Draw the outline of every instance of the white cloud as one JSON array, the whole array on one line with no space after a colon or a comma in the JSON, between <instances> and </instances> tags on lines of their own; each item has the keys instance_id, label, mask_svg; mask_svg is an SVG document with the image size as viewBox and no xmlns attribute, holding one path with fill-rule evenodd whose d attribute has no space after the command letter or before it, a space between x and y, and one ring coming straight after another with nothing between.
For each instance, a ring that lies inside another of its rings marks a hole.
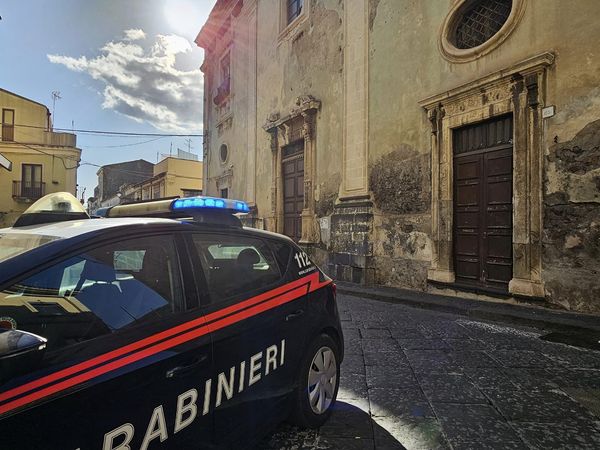
<instances>
[{"instance_id":1,"label":"white cloud","mask_svg":"<svg viewBox=\"0 0 600 450\"><path fill-rule=\"evenodd\" d=\"M186 132L201 130L203 89L200 69L185 71L176 68L176 56L192 51L191 43L183 37L172 35L157 35L154 43L149 47L145 48L134 42L145 38L145 33L139 29L125 30L125 37L120 41L112 41L105 44L100 50L99 55L89 59L84 56L77 58L61 55L48 55L48 59L53 63L60 64L73 71L84 73L104 84L102 107L116 111L138 122L148 122L158 129L167 131Z\"/></svg>"},{"instance_id":2,"label":"white cloud","mask_svg":"<svg viewBox=\"0 0 600 450\"><path fill-rule=\"evenodd\" d=\"M124 31L125 36L124 40L129 41L141 40L146 38L146 34L143 30L139 29L129 29Z\"/></svg>"}]
</instances>

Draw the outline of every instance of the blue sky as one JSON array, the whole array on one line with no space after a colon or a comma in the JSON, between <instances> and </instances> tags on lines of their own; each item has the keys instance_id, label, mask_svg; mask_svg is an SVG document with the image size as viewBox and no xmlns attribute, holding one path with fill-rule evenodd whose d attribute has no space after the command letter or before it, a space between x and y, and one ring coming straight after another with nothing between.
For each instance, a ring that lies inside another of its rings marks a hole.
<instances>
[{"instance_id":1,"label":"blue sky","mask_svg":"<svg viewBox=\"0 0 600 450\"><path fill-rule=\"evenodd\" d=\"M55 103L54 127L148 133L199 134L202 130L202 76L199 70L204 54L193 41L213 6L214 0L3 0L0 5L0 87L45 104L52 110L52 91L60 91L62 98ZM82 150L83 163L78 170L78 185L86 188L85 199L93 195L97 168L87 163L100 165L141 158L156 163L157 153L169 154L171 143L175 152L177 148L188 149L184 138L161 138L148 143L149 137L103 137L78 134L78 145ZM201 155L202 138L192 138L192 151Z\"/></svg>"}]
</instances>

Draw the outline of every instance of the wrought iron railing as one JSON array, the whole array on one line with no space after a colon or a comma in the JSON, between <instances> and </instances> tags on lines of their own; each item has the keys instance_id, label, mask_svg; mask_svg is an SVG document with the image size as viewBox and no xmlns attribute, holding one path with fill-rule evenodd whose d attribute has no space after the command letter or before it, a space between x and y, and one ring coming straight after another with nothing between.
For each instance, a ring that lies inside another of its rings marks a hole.
<instances>
[{"instance_id":1,"label":"wrought iron railing","mask_svg":"<svg viewBox=\"0 0 600 450\"><path fill-rule=\"evenodd\" d=\"M45 195L45 182L27 181L13 181L13 189L12 194L13 198L19 198L35 200L40 198Z\"/></svg>"}]
</instances>

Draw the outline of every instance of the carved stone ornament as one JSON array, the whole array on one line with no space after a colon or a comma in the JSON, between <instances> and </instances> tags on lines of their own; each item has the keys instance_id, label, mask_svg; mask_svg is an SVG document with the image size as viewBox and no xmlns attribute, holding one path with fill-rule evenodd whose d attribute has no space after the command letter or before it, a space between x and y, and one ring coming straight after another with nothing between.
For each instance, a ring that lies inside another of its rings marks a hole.
<instances>
[{"instance_id":1,"label":"carved stone ornament","mask_svg":"<svg viewBox=\"0 0 600 450\"><path fill-rule=\"evenodd\" d=\"M295 106L290 110L289 114L283 117L278 112L274 112L268 115L266 123L263 126L263 130L268 131L271 129L282 125L301 115L315 113L321 108L321 102L313 97L312 95L301 95L295 99Z\"/></svg>"},{"instance_id":2,"label":"carved stone ornament","mask_svg":"<svg viewBox=\"0 0 600 450\"><path fill-rule=\"evenodd\" d=\"M267 118L267 123L274 123L278 121L280 117L280 115L278 112L274 112L270 114L269 114Z\"/></svg>"},{"instance_id":3,"label":"carved stone ornament","mask_svg":"<svg viewBox=\"0 0 600 450\"><path fill-rule=\"evenodd\" d=\"M216 177L216 181L217 189L223 189L227 188L231 186L231 181L233 177L233 171L230 167L230 169L225 170L222 174Z\"/></svg>"}]
</instances>

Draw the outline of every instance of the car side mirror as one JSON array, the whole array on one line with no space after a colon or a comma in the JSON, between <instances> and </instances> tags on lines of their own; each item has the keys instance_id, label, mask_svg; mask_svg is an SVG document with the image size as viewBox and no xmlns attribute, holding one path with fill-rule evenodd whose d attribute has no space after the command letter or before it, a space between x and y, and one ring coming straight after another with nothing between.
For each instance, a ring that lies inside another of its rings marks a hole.
<instances>
[{"instance_id":1,"label":"car side mirror","mask_svg":"<svg viewBox=\"0 0 600 450\"><path fill-rule=\"evenodd\" d=\"M17 330L0 328L0 383L3 383L16 376L21 375L38 367L44 355L47 343L47 339L29 332Z\"/></svg>"}]
</instances>

